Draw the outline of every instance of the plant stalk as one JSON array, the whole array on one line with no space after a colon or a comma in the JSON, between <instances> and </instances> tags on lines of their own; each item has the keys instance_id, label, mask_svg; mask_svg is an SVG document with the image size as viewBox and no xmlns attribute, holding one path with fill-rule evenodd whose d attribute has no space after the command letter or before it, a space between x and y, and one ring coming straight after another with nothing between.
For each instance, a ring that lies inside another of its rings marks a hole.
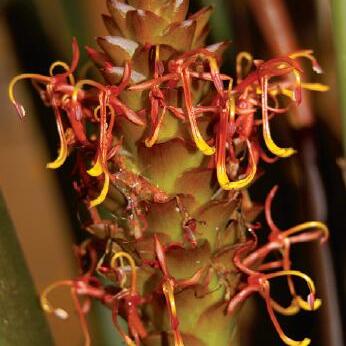
<instances>
[{"instance_id":1,"label":"plant stalk","mask_svg":"<svg viewBox=\"0 0 346 346\"><path fill-rule=\"evenodd\" d=\"M5 205L5 202L0 191L0 271L1 275L0 284L0 344L3 346L15 346L19 345L32 346L48 346L53 345L53 340L49 328L39 304L39 302L30 273L29 272L12 223Z\"/></svg>"}]
</instances>

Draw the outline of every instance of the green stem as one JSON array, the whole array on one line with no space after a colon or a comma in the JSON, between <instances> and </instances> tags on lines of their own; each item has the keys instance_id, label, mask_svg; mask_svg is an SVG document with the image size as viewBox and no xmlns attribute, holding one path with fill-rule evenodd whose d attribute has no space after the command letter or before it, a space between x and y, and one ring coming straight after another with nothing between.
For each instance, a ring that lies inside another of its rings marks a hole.
<instances>
[{"instance_id":1,"label":"green stem","mask_svg":"<svg viewBox=\"0 0 346 346\"><path fill-rule=\"evenodd\" d=\"M15 233L15 230L8 214L2 194L0 193L0 270L1 275L0 282L0 345L5 346L14 346L18 345L33 346L48 346L53 345L52 337L48 326L41 309L31 276L26 265L24 257Z\"/></svg>"},{"instance_id":2,"label":"green stem","mask_svg":"<svg viewBox=\"0 0 346 346\"><path fill-rule=\"evenodd\" d=\"M346 7L346 0L333 0L332 3L333 24L334 44L336 53L337 71L338 80L339 88L339 99L342 118L342 124L343 132L342 130L344 154L346 152L346 67L346 23L345 19Z\"/></svg>"}]
</instances>

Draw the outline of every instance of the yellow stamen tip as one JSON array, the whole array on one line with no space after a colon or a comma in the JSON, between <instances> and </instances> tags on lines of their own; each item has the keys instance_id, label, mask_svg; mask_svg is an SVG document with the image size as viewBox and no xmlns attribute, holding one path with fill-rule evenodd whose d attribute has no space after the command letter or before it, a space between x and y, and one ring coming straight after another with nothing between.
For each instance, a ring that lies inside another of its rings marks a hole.
<instances>
[{"instance_id":1,"label":"yellow stamen tip","mask_svg":"<svg viewBox=\"0 0 346 346\"><path fill-rule=\"evenodd\" d=\"M213 155L215 152L215 148L210 146L202 139L195 139L196 146L197 146L200 151L204 154L208 156Z\"/></svg>"},{"instance_id":2,"label":"yellow stamen tip","mask_svg":"<svg viewBox=\"0 0 346 346\"><path fill-rule=\"evenodd\" d=\"M94 207L104 202L105 199L107 195L109 188L109 175L107 174L105 174L104 179L104 184L102 189L98 197L90 202L90 208Z\"/></svg>"},{"instance_id":3,"label":"yellow stamen tip","mask_svg":"<svg viewBox=\"0 0 346 346\"><path fill-rule=\"evenodd\" d=\"M271 135L270 134L269 127L267 127L265 123L263 124L264 130L263 129L264 135L264 140L267 147L270 152L276 156L284 158L289 157L296 153L296 152L297 151L292 148L282 148L276 145L272 139Z\"/></svg>"},{"instance_id":4,"label":"yellow stamen tip","mask_svg":"<svg viewBox=\"0 0 346 346\"><path fill-rule=\"evenodd\" d=\"M322 304L322 300L318 298L314 300L313 306L311 306L308 302L304 300L299 296L298 295L295 299L298 306L302 309L308 311L314 311L320 308Z\"/></svg>"},{"instance_id":5,"label":"yellow stamen tip","mask_svg":"<svg viewBox=\"0 0 346 346\"><path fill-rule=\"evenodd\" d=\"M242 189L246 187L252 182L255 177L257 170L256 162L255 161L251 147L251 146L248 142L249 153L250 159L249 157L251 167L248 175L242 179L233 182L229 181L225 167L222 165L217 165L217 175L218 181L221 187L225 190Z\"/></svg>"},{"instance_id":6,"label":"yellow stamen tip","mask_svg":"<svg viewBox=\"0 0 346 346\"><path fill-rule=\"evenodd\" d=\"M87 173L91 176L95 177L100 176L103 172L103 170L100 158L98 157L96 162L93 167L88 170Z\"/></svg>"},{"instance_id":7,"label":"yellow stamen tip","mask_svg":"<svg viewBox=\"0 0 346 346\"><path fill-rule=\"evenodd\" d=\"M130 265L131 269L131 290L134 291L136 290L137 280L137 273L136 264L132 256L128 253L123 251L120 251L115 253L111 259L110 264L112 268L117 268L116 260L117 262L118 258L121 262L123 267L123 258L127 259Z\"/></svg>"},{"instance_id":8,"label":"yellow stamen tip","mask_svg":"<svg viewBox=\"0 0 346 346\"><path fill-rule=\"evenodd\" d=\"M311 343L311 339L307 338L306 338L302 341L301 341L299 345L304 346L306 346L310 344Z\"/></svg>"},{"instance_id":9,"label":"yellow stamen tip","mask_svg":"<svg viewBox=\"0 0 346 346\"><path fill-rule=\"evenodd\" d=\"M305 89L314 91L325 92L330 90L330 87L327 85L326 85L319 83L302 83L301 86Z\"/></svg>"},{"instance_id":10,"label":"yellow stamen tip","mask_svg":"<svg viewBox=\"0 0 346 346\"><path fill-rule=\"evenodd\" d=\"M66 143L64 144L62 144L61 148L60 148L58 157L53 162L47 163L46 168L52 169L56 169L62 166L66 160L68 152Z\"/></svg>"},{"instance_id":11,"label":"yellow stamen tip","mask_svg":"<svg viewBox=\"0 0 346 346\"><path fill-rule=\"evenodd\" d=\"M54 161L47 164L46 167L50 169L56 169L62 166L66 160L68 155L68 148L65 136L62 122L59 113L58 113L56 118L58 131L60 140L60 148L58 156Z\"/></svg>"}]
</instances>

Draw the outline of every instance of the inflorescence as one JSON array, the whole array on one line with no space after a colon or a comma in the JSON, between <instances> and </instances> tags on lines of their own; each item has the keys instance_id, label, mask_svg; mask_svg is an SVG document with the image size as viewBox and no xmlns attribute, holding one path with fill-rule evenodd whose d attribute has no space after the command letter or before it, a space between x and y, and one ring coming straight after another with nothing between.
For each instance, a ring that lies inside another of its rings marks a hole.
<instances>
[{"instance_id":1,"label":"inflorescence","mask_svg":"<svg viewBox=\"0 0 346 346\"><path fill-rule=\"evenodd\" d=\"M272 138L269 119L287 112L291 104L300 104L302 89L325 91L327 87L317 83L305 83L301 81L302 70L298 59L305 58L310 61L315 72L320 73L321 69L310 50L299 51L290 55L264 61L254 60L250 53L242 52L237 57L236 80L220 72L219 56L215 53L216 45L196 49L182 54L164 63L160 60L160 45L153 46L152 79L135 83L129 60L122 69L122 79L118 85L105 84L87 79L77 79L76 73L79 57L79 48L74 38L71 65L58 61L52 64L48 76L33 74L22 74L11 81L8 95L22 118L25 114L23 106L15 99L14 88L17 81L31 79L45 104L53 108L61 146L56 159L46 165L49 169L60 168L72 152L75 156L75 175L79 177L74 186L89 209L93 224L87 227L102 233L107 245L101 254L98 241L88 239L75 249L82 272L77 278L54 283L43 292L41 299L43 309L63 319L69 316L62 308L55 308L48 299L49 291L64 285L70 289L85 337L85 345L91 344L85 315L89 312L92 298L99 300L112 310L114 324L127 345L138 345L149 334L141 316L140 307L150 303L158 295L164 295L175 345L183 346L183 338L179 329L179 318L175 302L175 292L207 283L206 275L213 267L211 263L200 269L189 279L177 280L169 273L165 254L170 246L183 247L184 244L165 244L155 235L151 240L156 258L142 262L129 253L113 246L111 237L122 231L117 225L102 220L96 207L105 201L111 185L121 183L127 195L135 239L140 239L146 231L146 219L138 205L142 193L159 203L176 198L177 206L184 216L185 237L192 247L196 246L194 235L196 221L185 213L178 196L169 195L126 167L121 139L113 135L114 128L118 118L124 117L137 126L147 128L146 146L151 147L157 143L164 118L168 111L182 123L190 134L190 140L197 150L210 158L208 166L215 168L218 182L223 190L242 190L254 182L259 161L273 162L277 157L288 157L295 153L294 149L280 147ZM225 314L233 314L239 304L256 292L264 299L270 319L283 342L288 345L308 345L311 340L295 341L285 335L274 313L293 315L302 310L316 310L322 301L315 297L315 287L310 277L292 268L290 253L292 245L315 240L324 241L328 238L328 229L321 222L307 222L286 230L280 230L271 218L271 204L276 190L275 186L268 196L265 205L265 215L270 232L265 244L260 244L257 238L258 226L247 224L248 238L234 246L233 256L229 259L242 277L238 292L232 297L225 296L226 305ZM142 296L137 287L138 271L145 267L156 268L161 272L161 281L151 294ZM289 306L283 306L271 297L270 282L279 277L286 279L292 300ZM135 112L118 97L125 92L146 92L148 99L147 108ZM213 97L199 100L198 104L193 104L193 84L206 81L214 92ZM90 57L99 61L105 70L113 68L111 62L101 53L88 48ZM178 88L182 91L183 99L181 108L169 103L169 92ZM295 283L296 278L305 280L309 293L306 300L297 293ZM206 117L211 125L209 131L201 130L199 124ZM119 311L128 323L128 333L118 322ZM112 284L105 285L102 277L112 278ZM261 148L259 132L262 134L266 149ZM276 261L267 259L274 253Z\"/></svg>"}]
</instances>

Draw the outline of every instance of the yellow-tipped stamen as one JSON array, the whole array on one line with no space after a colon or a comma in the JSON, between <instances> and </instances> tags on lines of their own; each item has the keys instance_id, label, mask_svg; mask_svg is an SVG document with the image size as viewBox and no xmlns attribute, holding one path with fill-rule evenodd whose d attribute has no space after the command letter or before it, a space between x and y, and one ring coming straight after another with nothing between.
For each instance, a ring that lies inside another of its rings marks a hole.
<instances>
[{"instance_id":1,"label":"yellow-tipped stamen","mask_svg":"<svg viewBox=\"0 0 346 346\"><path fill-rule=\"evenodd\" d=\"M189 89L190 83L190 78L188 70L184 70L182 76L184 93L185 97L185 102L193 138L196 145L199 150L206 155L213 155L215 152L215 148L209 146L203 138L198 128L195 116L194 115L191 96L190 87Z\"/></svg>"},{"instance_id":2,"label":"yellow-tipped stamen","mask_svg":"<svg viewBox=\"0 0 346 346\"><path fill-rule=\"evenodd\" d=\"M289 290L293 298L292 303L293 304L299 308L300 308L307 311L312 311L316 310L320 307L322 303L321 299L315 299L314 294L309 294L308 297L307 301L306 301L300 296L296 293L295 285L293 280L291 276L289 276L291 275L287 276L287 280L289 288ZM285 247L282 251L284 258L285 258L284 263L284 270L290 270L290 245L287 238L286 238ZM310 298L313 298L313 300L309 301Z\"/></svg>"},{"instance_id":3,"label":"yellow-tipped stamen","mask_svg":"<svg viewBox=\"0 0 346 346\"><path fill-rule=\"evenodd\" d=\"M314 299L313 306L308 302L304 300L301 296L297 295L295 298L296 304L301 308L304 310L309 311L314 311L318 309L319 309L322 304L322 300L318 298Z\"/></svg>"},{"instance_id":4,"label":"yellow-tipped stamen","mask_svg":"<svg viewBox=\"0 0 346 346\"><path fill-rule=\"evenodd\" d=\"M68 153L68 149L67 142L65 136L64 130L60 113L56 107L54 107L55 109L55 113L57 126L60 142L60 147L58 156L54 161L47 164L46 167L50 169L56 169L62 166L66 160Z\"/></svg>"},{"instance_id":5,"label":"yellow-tipped stamen","mask_svg":"<svg viewBox=\"0 0 346 346\"><path fill-rule=\"evenodd\" d=\"M54 74L54 70L56 67L60 67L64 68L66 72L70 71L70 67L65 62L61 61L54 61L56 62L52 63L49 69L49 73L53 78ZM69 76L68 75L71 85L74 85L75 83L75 79L72 73L70 73Z\"/></svg>"},{"instance_id":6,"label":"yellow-tipped stamen","mask_svg":"<svg viewBox=\"0 0 346 346\"><path fill-rule=\"evenodd\" d=\"M253 62L253 58L251 54L247 52L243 51L239 53L238 54L236 58L236 68L237 80L239 83L242 79L243 75L246 75L249 71L251 67ZM246 62L246 66L244 69L242 66L242 61L245 60Z\"/></svg>"},{"instance_id":7,"label":"yellow-tipped stamen","mask_svg":"<svg viewBox=\"0 0 346 346\"><path fill-rule=\"evenodd\" d=\"M121 251L116 253L115 253L111 259L110 264L112 268L116 268L117 266L116 261L118 260L122 261L124 257L125 258L126 258L130 265L131 269L131 291L132 293L136 292L137 288L137 278L136 265L134 260L131 255L125 252ZM124 266L123 261L120 266Z\"/></svg>"},{"instance_id":8,"label":"yellow-tipped stamen","mask_svg":"<svg viewBox=\"0 0 346 346\"><path fill-rule=\"evenodd\" d=\"M109 180L110 182L109 174L104 173L104 184L102 189L98 197L90 202L90 208L94 207L104 202L105 199L107 195L109 188Z\"/></svg>"},{"instance_id":9,"label":"yellow-tipped stamen","mask_svg":"<svg viewBox=\"0 0 346 346\"><path fill-rule=\"evenodd\" d=\"M330 88L330 87L326 85L319 83L308 83L302 82L301 85L302 88L308 90L321 92L325 92L331 89Z\"/></svg>"},{"instance_id":10,"label":"yellow-tipped stamen","mask_svg":"<svg viewBox=\"0 0 346 346\"><path fill-rule=\"evenodd\" d=\"M59 281L52 284L45 288L41 295L40 296L40 302L42 309L48 313L52 313L61 319L66 319L70 316L69 315L64 309L60 308L55 308L50 302L48 298L49 293L56 288L63 286L66 286L71 287L73 284L73 282L69 280L64 280L66 281Z\"/></svg>"},{"instance_id":11,"label":"yellow-tipped stamen","mask_svg":"<svg viewBox=\"0 0 346 346\"><path fill-rule=\"evenodd\" d=\"M77 82L74 87L72 94L72 100L73 102L77 102L78 98L78 93L82 88L85 85L91 86L101 90L104 90L105 88L103 85L95 81L87 79L85 79Z\"/></svg>"},{"instance_id":12,"label":"yellow-tipped stamen","mask_svg":"<svg viewBox=\"0 0 346 346\"><path fill-rule=\"evenodd\" d=\"M291 316L296 314L300 311L299 307L294 299L293 299L291 303L288 307L284 307L275 301L276 300L271 299L271 305L275 311L285 316Z\"/></svg>"},{"instance_id":13,"label":"yellow-tipped stamen","mask_svg":"<svg viewBox=\"0 0 346 346\"><path fill-rule=\"evenodd\" d=\"M174 286L173 281L169 279L164 281L162 285L162 289L165 296L166 302L167 302L170 313L171 324L175 324L172 326L174 337L174 346L184 346L184 344L180 333L179 328L176 324L178 323L177 320L177 313L174 294Z\"/></svg>"},{"instance_id":14,"label":"yellow-tipped stamen","mask_svg":"<svg viewBox=\"0 0 346 346\"><path fill-rule=\"evenodd\" d=\"M8 95L10 100L15 106L20 116L23 117L25 116L25 110L23 106L19 103L16 100L14 94L14 88L17 82L21 80L28 79L32 79L46 83L50 83L51 81L51 77L49 77L37 74L22 74L15 77L10 81L8 89Z\"/></svg>"},{"instance_id":15,"label":"yellow-tipped stamen","mask_svg":"<svg viewBox=\"0 0 346 346\"><path fill-rule=\"evenodd\" d=\"M207 57L206 57L209 63L210 69L210 73L215 87L218 93L222 96L223 96L224 91L224 87L223 82L220 76L220 73L218 63L216 58L208 55Z\"/></svg>"},{"instance_id":16,"label":"yellow-tipped stamen","mask_svg":"<svg viewBox=\"0 0 346 346\"><path fill-rule=\"evenodd\" d=\"M148 147L152 147L155 143L157 140L159 133L160 128L161 128L164 117L166 111L166 107L163 108L163 109L160 117L157 124L154 129L153 134L149 137L145 139L145 145Z\"/></svg>"},{"instance_id":17,"label":"yellow-tipped stamen","mask_svg":"<svg viewBox=\"0 0 346 346\"><path fill-rule=\"evenodd\" d=\"M265 298L268 313L276 331L281 339L286 345L291 346L306 346L310 344L311 340L307 338L301 341L297 341L290 338L286 335L281 327L277 318L276 318L272 304L272 301L270 297L270 287L269 282L266 282L265 286L262 288L264 289L263 294L264 300Z\"/></svg>"},{"instance_id":18,"label":"yellow-tipped stamen","mask_svg":"<svg viewBox=\"0 0 346 346\"><path fill-rule=\"evenodd\" d=\"M316 292L314 283L313 281L308 275L296 270L282 270L282 271L266 274L264 275L267 280L270 279L285 276L294 276L299 277L305 281L309 289L310 293L308 296L308 304L310 304L310 308L309 311L313 309L315 305L314 300L315 292Z\"/></svg>"},{"instance_id":19,"label":"yellow-tipped stamen","mask_svg":"<svg viewBox=\"0 0 346 346\"><path fill-rule=\"evenodd\" d=\"M318 221L309 221L293 227L287 230L282 232L282 236L284 237L288 237L297 233L304 231L308 229L319 229L323 235L321 240L325 241L329 236L329 230L327 226L323 223Z\"/></svg>"},{"instance_id":20,"label":"yellow-tipped stamen","mask_svg":"<svg viewBox=\"0 0 346 346\"><path fill-rule=\"evenodd\" d=\"M204 139L203 138L197 126L197 123L194 116L193 115L190 119L191 129L194 141L195 142L198 149L204 154L208 156L213 155L215 152L215 148L208 145Z\"/></svg>"},{"instance_id":21,"label":"yellow-tipped stamen","mask_svg":"<svg viewBox=\"0 0 346 346\"><path fill-rule=\"evenodd\" d=\"M247 176L246 176L242 179L233 182L229 181L226 169L225 162L221 163L217 165L217 175L218 181L220 185L224 190L241 189L242 189L248 186L253 180L256 174L257 170L257 168L253 152L251 146L251 145L247 139L247 143L249 152L249 157L250 171Z\"/></svg>"},{"instance_id":22,"label":"yellow-tipped stamen","mask_svg":"<svg viewBox=\"0 0 346 346\"><path fill-rule=\"evenodd\" d=\"M262 108L263 134L264 140L269 151L275 155L281 157L288 157L292 155L296 152L293 148L282 148L277 146L272 139L270 131L268 115L267 102L267 98L268 80L265 76L261 81L262 93Z\"/></svg>"},{"instance_id":23,"label":"yellow-tipped stamen","mask_svg":"<svg viewBox=\"0 0 346 346\"><path fill-rule=\"evenodd\" d=\"M90 176L97 177L101 175L104 171L103 170L102 164L100 158L100 156L98 156L97 160L92 168L90 168L87 172Z\"/></svg>"},{"instance_id":24,"label":"yellow-tipped stamen","mask_svg":"<svg viewBox=\"0 0 346 346\"><path fill-rule=\"evenodd\" d=\"M306 58L311 61L314 72L318 73L318 74L322 73L322 69L318 63L316 59L313 55L313 51L311 50L304 50L296 52L295 52L289 55L290 58L293 59L302 58Z\"/></svg>"},{"instance_id":25,"label":"yellow-tipped stamen","mask_svg":"<svg viewBox=\"0 0 346 346\"><path fill-rule=\"evenodd\" d=\"M266 296L265 298L267 305L267 309L270 316L272 322L279 336L284 343L289 346L305 346L309 345L312 341L308 338L305 338L301 341L297 341L290 338L285 334L280 325L279 322L276 317L272 307L270 298ZM268 291L268 295L269 297L269 293Z\"/></svg>"}]
</instances>

